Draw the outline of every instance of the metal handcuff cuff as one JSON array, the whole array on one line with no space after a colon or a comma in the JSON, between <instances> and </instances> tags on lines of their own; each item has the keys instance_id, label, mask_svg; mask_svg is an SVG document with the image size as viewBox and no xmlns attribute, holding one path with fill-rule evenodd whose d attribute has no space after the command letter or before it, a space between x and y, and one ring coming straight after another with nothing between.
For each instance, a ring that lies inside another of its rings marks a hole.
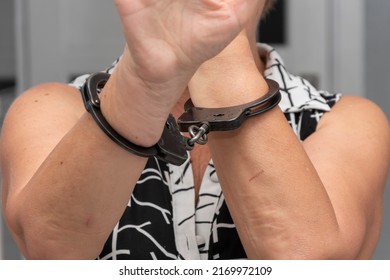
<instances>
[{"instance_id":1,"label":"metal handcuff cuff","mask_svg":"<svg viewBox=\"0 0 390 280\"><path fill-rule=\"evenodd\" d=\"M189 99L184 106L185 111L177 120L170 114L168 118L161 137L157 144L151 147L143 147L130 142L113 129L104 117L100 109L100 102L99 95L111 75L103 72L98 72L89 77L81 90L84 103L86 109L92 116L95 121L107 136L121 147L127 151L142 157L155 157L171 164L176 165L182 165L188 158L187 152L194 148L195 143L202 145L206 144L208 140L208 133L211 131L227 131L239 128L244 121L250 117L258 115L267 111L275 107L281 101L281 96L278 83L272 80L266 79L270 91L264 96L252 102L237 106L221 108L205 108L195 107ZM189 132L191 138L184 137L180 132Z\"/></svg>"}]
</instances>

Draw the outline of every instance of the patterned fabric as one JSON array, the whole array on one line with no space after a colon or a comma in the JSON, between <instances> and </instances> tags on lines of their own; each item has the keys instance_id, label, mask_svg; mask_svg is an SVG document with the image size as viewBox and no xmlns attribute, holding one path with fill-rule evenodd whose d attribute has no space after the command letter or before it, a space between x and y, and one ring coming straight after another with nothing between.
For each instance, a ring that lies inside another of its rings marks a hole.
<instances>
[{"instance_id":1,"label":"patterned fabric","mask_svg":"<svg viewBox=\"0 0 390 280\"><path fill-rule=\"evenodd\" d=\"M202 181L198 201L195 206L195 193L191 162L190 158L181 166L170 165L151 157L139 179L122 217L108 239L98 259L230 259L247 258L224 198L212 160L210 161ZM296 135L302 141L315 131L318 122L322 115L329 110L340 99L340 94L330 94L324 91L318 91L308 82L287 72L280 56L269 45L259 44L259 54L267 57L265 76L278 82L281 88L282 98L280 106ZM76 79L71 85L80 88L89 75L84 75ZM117 61L105 72L112 73Z\"/></svg>"}]
</instances>

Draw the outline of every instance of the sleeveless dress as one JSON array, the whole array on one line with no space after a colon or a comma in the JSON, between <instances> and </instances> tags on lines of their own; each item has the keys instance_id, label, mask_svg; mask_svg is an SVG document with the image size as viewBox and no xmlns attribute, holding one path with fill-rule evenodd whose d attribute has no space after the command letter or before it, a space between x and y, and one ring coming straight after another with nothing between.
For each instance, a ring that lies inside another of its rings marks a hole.
<instances>
[{"instance_id":1,"label":"sleeveless dress","mask_svg":"<svg viewBox=\"0 0 390 280\"><path fill-rule=\"evenodd\" d=\"M133 193L123 214L107 240L102 251L97 259L109 259L113 260L134 259L245 259L246 255L225 201L212 160L208 163L201 185L198 202L195 206L195 195L191 161L190 157L182 166L174 166L158 160L154 158L150 158L138 181ZM279 83L282 99L279 105L295 134L302 141L311 135L316 129L317 124L323 114L331 110L332 106L340 99L341 94L331 94L325 91L318 91L307 80L288 73L281 58L273 48L264 44L258 44L259 53L265 55L267 61L264 76ZM75 79L71 84L80 89L89 75L84 75ZM105 71L111 73L118 61Z\"/></svg>"}]
</instances>

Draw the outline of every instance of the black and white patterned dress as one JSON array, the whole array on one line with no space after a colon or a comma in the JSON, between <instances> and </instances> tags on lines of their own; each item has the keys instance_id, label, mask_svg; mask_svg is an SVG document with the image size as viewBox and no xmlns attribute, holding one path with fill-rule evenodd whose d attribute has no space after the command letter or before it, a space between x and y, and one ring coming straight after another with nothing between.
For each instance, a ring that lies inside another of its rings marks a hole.
<instances>
[{"instance_id":1,"label":"black and white patterned dress","mask_svg":"<svg viewBox=\"0 0 390 280\"><path fill-rule=\"evenodd\" d=\"M148 162L136 186L123 215L111 233L98 259L110 259L114 260L125 259L238 259L247 258L226 204L213 164L212 159L209 163L202 181L197 206L194 199L195 193L191 162L190 157L182 166L174 166L151 157ZM308 82L287 72L281 58L269 45L259 44L259 50L267 55L267 60L265 76L278 82L282 95L280 106L296 135L302 141L315 131L319 119L326 112L339 100L341 94L330 94L324 91L318 91ZM71 85L79 88L84 84L87 74L76 79ZM111 73L116 63L106 71Z\"/></svg>"}]
</instances>

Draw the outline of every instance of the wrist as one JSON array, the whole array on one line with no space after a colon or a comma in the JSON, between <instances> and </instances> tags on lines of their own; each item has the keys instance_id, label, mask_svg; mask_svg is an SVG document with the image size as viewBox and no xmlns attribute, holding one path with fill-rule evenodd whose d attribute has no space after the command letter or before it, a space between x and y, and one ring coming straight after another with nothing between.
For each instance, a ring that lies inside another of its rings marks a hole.
<instances>
[{"instance_id":1,"label":"wrist","mask_svg":"<svg viewBox=\"0 0 390 280\"><path fill-rule=\"evenodd\" d=\"M159 140L163 130L164 125L170 110L168 104L161 101L156 94L150 93L136 76L129 72L123 63L120 61L104 88L100 95L101 103L101 109L102 113L110 125L121 135L129 141L137 145L147 147L153 146Z\"/></svg>"},{"instance_id":2,"label":"wrist","mask_svg":"<svg viewBox=\"0 0 390 280\"><path fill-rule=\"evenodd\" d=\"M105 134L109 138L119 146L129 152L142 157L157 157L157 158L176 165L180 165L186 161L187 157L186 147L187 145L178 128L175 120L172 115L169 115L161 137L156 145L149 147L138 145L133 142L131 142L115 130L103 115L101 109L101 104L99 94L104 88L110 78L110 74L99 72L93 74L87 79L85 84L81 90L83 100L85 108L89 112L96 123Z\"/></svg>"},{"instance_id":3,"label":"wrist","mask_svg":"<svg viewBox=\"0 0 390 280\"><path fill-rule=\"evenodd\" d=\"M192 100L195 105L201 107L226 107L244 104L250 102L259 98L268 92L268 87L263 76L265 66L258 55L256 45L250 42L246 33L242 31L221 53L201 65L191 80L189 86Z\"/></svg>"},{"instance_id":4,"label":"wrist","mask_svg":"<svg viewBox=\"0 0 390 280\"><path fill-rule=\"evenodd\" d=\"M225 58L202 65L190 81L189 86L192 102L199 107L226 107L244 104L250 102L263 96L268 92L268 86L262 74L258 68L252 57L242 57L232 58L227 59Z\"/></svg>"}]
</instances>

